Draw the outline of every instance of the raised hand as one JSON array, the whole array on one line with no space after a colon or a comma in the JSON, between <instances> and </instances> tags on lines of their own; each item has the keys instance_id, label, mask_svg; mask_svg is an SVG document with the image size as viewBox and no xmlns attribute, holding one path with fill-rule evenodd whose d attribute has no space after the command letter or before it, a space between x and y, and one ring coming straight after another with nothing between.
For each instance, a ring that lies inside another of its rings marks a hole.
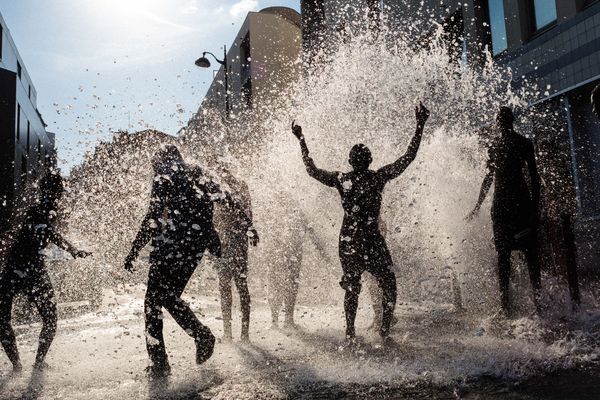
<instances>
[{"instance_id":1,"label":"raised hand","mask_svg":"<svg viewBox=\"0 0 600 400\"><path fill-rule=\"evenodd\" d=\"M424 125L425 123L428 119L430 115L430 111L420 102L418 107L415 107L415 114L417 122L420 125Z\"/></svg>"},{"instance_id":2,"label":"raised hand","mask_svg":"<svg viewBox=\"0 0 600 400\"><path fill-rule=\"evenodd\" d=\"M465 218L465 220L469 222L473 220L479 213L479 207L475 207Z\"/></svg>"},{"instance_id":3,"label":"raised hand","mask_svg":"<svg viewBox=\"0 0 600 400\"><path fill-rule=\"evenodd\" d=\"M92 255L92 253L90 252L85 251L81 250L77 250L71 255L75 258L85 258Z\"/></svg>"},{"instance_id":4,"label":"raised hand","mask_svg":"<svg viewBox=\"0 0 600 400\"><path fill-rule=\"evenodd\" d=\"M302 140L303 138L302 128L300 125L296 125L294 121L296 120L292 121L292 132L296 137L298 140Z\"/></svg>"},{"instance_id":5,"label":"raised hand","mask_svg":"<svg viewBox=\"0 0 600 400\"><path fill-rule=\"evenodd\" d=\"M133 261L134 261L133 257L129 256L128 255L124 262L124 269L129 272L134 272L135 268L134 270Z\"/></svg>"},{"instance_id":6,"label":"raised hand","mask_svg":"<svg viewBox=\"0 0 600 400\"><path fill-rule=\"evenodd\" d=\"M253 227L252 227L248 229L247 234L247 235L249 239L249 243L253 246L257 246L259 242L259 237L255 228Z\"/></svg>"}]
</instances>

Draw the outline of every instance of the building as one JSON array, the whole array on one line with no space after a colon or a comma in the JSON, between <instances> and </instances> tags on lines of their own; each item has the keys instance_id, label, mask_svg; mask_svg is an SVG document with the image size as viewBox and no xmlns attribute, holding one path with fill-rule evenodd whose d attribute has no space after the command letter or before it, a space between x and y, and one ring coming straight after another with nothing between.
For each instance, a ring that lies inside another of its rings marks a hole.
<instances>
[{"instance_id":1,"label":"building","mask_svg":"<svg viewBox=\"0 0 600 400\"><path fill-rule=\"evenodd\" d=\"M305 48L312 46L334 29L359 17L347 12L340 14L343 5L357 5L370 9L370 16L382 12L385 20L395 29L418 26L418 31L413 33L417 41L431 33L435 23L441 23L456 54L451 54L452 59L466 61L476 69L487 57L489 52L495 63L512 68L515 88L534 83L540 91L531 98L530 107L540 111L547 118L535 128L538 159L545 182L546 201L554 211L554 218L574 220L575 240L580 271L599 273L600 249L597 245L600 235L600 122L592 115L589 97L592 88L600 82L600 0L470 0L461 2L446 0L303 0L302 4Z\"/></svg>"},{"instance_id":2,"label":"building","mask_svg":"<svg viewBox=\"0 0 600 400\"><path fill-rule=\"evenodd\" d=\"M4 224L10 214L15 201L28 185L38 180L43 174L47 165L55 160L54 148L55 135L46 131L43 119L37 108L37 93L4 20L0 14L0 158L0 187L1 217Z\"/></svg>"},{"instance_id":3,"label":"building","mask_svg":"<svg viewBox=\"0 0 600 400\"><path fill-rule=\"evenodd\" d=\"M227 52L230 113L233 117L248 112L258 114L264 106L268 108L277 97L297 76L301 69L298 61L301 54L301 16L295 10L284 7L270 7L257 12L249 12L233 43ZM215 76L198 112L190 122L191 126L201 123L203 111L215 110L224 117L226 108L225 71L222 65Z\"/></svg>"}]
</instances>

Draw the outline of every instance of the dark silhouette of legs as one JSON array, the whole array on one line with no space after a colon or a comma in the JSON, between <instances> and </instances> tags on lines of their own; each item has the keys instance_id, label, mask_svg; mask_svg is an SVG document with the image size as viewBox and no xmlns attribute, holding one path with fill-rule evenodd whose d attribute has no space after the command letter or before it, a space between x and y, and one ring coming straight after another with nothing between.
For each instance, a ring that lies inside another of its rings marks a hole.
<instances>
[{"instance_id":1,"label":"dark silhouette of legs","mask_svg":"<svg viewBox=\"0 0 600 400\"><path fill-rule=\"evenodd\" d=\"M35 366L39 368L44 367L44 361L55 336L57 327L57 311L54 291L49 276L44 269L42 275L36 279L29 295L30 301L34 303L38 311L42 321L42 329L39 338L39 344L36 356Z\"/></svg>"},{"instance_id":2,"label":"dark silhouette of legs","mask_svg":"<svg viewBox=\"0 0 600 400\"><path fill-rule=\"evenodd\" d=\"M249 335L250 313L251 310L249 289L248 288L247 279L246 275L242 270L236 269L233 277L239 295L241 311L242 315L241 338L244 341L249 341Z\"/></svg>"},{"instance_id":3,"label":"dark silhouette of legs","mask_svg":"<svg viewBox=\"0 0 600 400\"><path fill-rule=\"evenodd\" d=\"M151 265L149 281L145 301L146 333L146 344L153 368L157 371L168 373L169 369L168 358L165 348L163 333L163 318L162 307L168 310L175 321L195 340L196 348L196 361L199 365L209 359L213 352L215 339L210 330L199 321L187 303L180 298L195 268L196 261L189 265L174 265L170 271L162 272L156 264Z\"/></svg>"},{"instance_id":4,"label":"dark silhouette of legs","mask_svg":"<svg viewBox=\"0 0 600 400\"><path fill-rule=\"evenodd\" d=\"M232 292L231 285L232 275L228 265L222 265L218 271L219 286L221 305L222 315L224 330L224 335L223 339L226 341L232 341ZM219 262L223 262L221 259Z\"/></svg>"},{"instance_id":5,"label":"dark silhouette of legs","mask_svg":"<svg viewBox=\"0 0 600 400\"><path fill-rule=\"evenodd\" d=\"M295 325L294 318L294 313L299 286L299 278L301 262L294 262L289 264L289 273L285 283L286 285L284 293L284 300L285 326L292 327Z\"/></svg>"},{"instance_id":6,"label":"dark silhouette of legs","mask_svg":"<svg viewBox=\"0 0 600 400\"><path fill-rule=\"evenodd\" d=\"M509 295L509 291L511 270L511 266L510 262L511 252L510 250L502 249L497 249L498 257L498 267L499 287L501 299L501 306L503 311L508 314L511 308Z\"/></svg>"},{"instance_id":7,"label":"dark silhouette of legs","mask_svg":"<svg viewBox=\"0 0 600 400\"><path fill-rule=\"evenodd\" d=\"M279 312L283 303L285 288L284 280L280 265L271 265L269 272L269 306L271 309L271 323L273 328L277 328L279 325Z\"/></svg>"},{"instance_id":8,"label":"dark silhouette of legs","mask_svg":"<svg viewBox=\"0 0 600 400\"><path fill-rule=\"evenodd\" d=\"M158 286L158 282L149 282L148 289L146 293L144 305L145 315L146 337L146 344L149 357L151 361L152 367L161 370L168 369L168 358L165 347L163 333L162 291L154 287Z\"/></svg>"},{"instance_id":9,"label":"dark silhouette of legs","mask_svg":"<svg viewBox=\"0 0 600 400\"><path fill-rule=\"evenodd\" d=\"M164 306L169 312L178 325L190 336L194 339L197 348L196 359L197 364L201 364L210 358L214 349L215 338L210 329L202 324L198 319L187 303L179 297L181 293L170 293L165 297Z\"/></svg>"},{"instance_id":10,"label":"dark silhouette of legs","mask_svg":"<svg viewBox=\"0 0 600 400\"><path fill-rule=\"evenodd\" d=\"M228 341L232 341L232 294L231 281L233 280L239 295L241 312L242 314L241 338L244 342L249 340L250 306L250 296L247 281L247 252L240 251L235 257L226 257L218 261L220 265L218 269L219 283L219 287L221 299L221 306L224 329L224 340Z\"/></svg>"},{"instance_id":11,"label":"dark silhouette of legs","mask_svg":"<svg viewBox=\"0 0 600 400\"><path fill-rule=\"evenodd\" d=\"M352 270L346 269L340 285L345 290L344 307L346 318L346 336L349 340L356 336L355 329L355 321L357 313L359 296L361 289L361 281L360 283L361 274L361 270Z\"/></svg>"},{"instance_id":12,"label":"dark silhouette of legs","mask_svg":"<svg viewBox=\"0 0 600 400\"><path fill-rule=\"evenodd\" d=\"M14 296L13 283L8 280L5 276L0 275L0 341L5 351L15 370L21 370L21 364L14 331L11 324L12 312L12 307Z\"/></svg>"},{"instance_id":13,"label":"dark silhouette of legs","mask_svg":"<svg viewBox=\"0 0 600 400\"><path fill-rule=\"evenodd\" d=\"M395 275L390 268L386 266L370 272L376 279L383 293L382 300L382 320L379 332L381 336L385 338L389 335L390 328L392 321L396 302L397 292L396 279Z\"/></svg>"},{"instance_id":14,"label":"dark silhouette of legs","mask_svg":"<svg viewBox=\"0 0 600 400\"><path fill-rule=\"evenodd\" d=\"M279 319L279 313L282 307L284 300L284 293L285 289L283 284L280 282L281 276L276 276L275 272L271 271L269 278L269 295L268 300L271 311L272 321L272 325L274 328L278 327Z\"/></svg>"},{"instance_id":15,"label":"dark silhouette of legs","mask_svg":"<svg viewBox=\"0 0 600 400\"><path fill-rule=\"evenodd\" d=\"M373 321L369 328L370 329L376 330L380 328L382 324L383 312L382 304L383 292L375 276L371 274L365 278L369 293L374 314Z\"/></svg>"},{"instance_id":16,"label":"dark silhouette of legs","mask_svg":"<svg viewBox=\"0 0 600 400\"><path fill-rule=\"evenodd\" d=\"M537 312L541 311L540 310L541 286L541 274L538 253L536 245L532 245L524 251L526 257L530 279L533 295L533 301Z\"/></svg>"}]
</instances>

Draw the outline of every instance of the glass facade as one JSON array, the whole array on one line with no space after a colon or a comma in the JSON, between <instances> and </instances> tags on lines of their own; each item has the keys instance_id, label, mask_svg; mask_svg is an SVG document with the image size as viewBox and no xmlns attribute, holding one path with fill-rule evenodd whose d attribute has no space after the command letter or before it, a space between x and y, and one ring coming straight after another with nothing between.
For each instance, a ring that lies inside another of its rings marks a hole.
<instances>
[{"instance_id":1,"label":"glass facade","mask_svg":"<svg viewBox=\"0 0 600 400\"><path fill-rule=\"evenodd\" d=\"M556 21L557 17L556 0L533 0L534 11L535 21L535 25L536 31Z\"/></svg>"},{"instance_id":2,"label":"glass facade","mask_svg":"<svg viewBox=\"0 0 600 400\"><path fill-rule=\"evenodd\" d=\"M507 38L505 16L504 4L503 0L488 0L488 6L490 27L492 44L492 53L496 55L507 49Z\"/></svg>"}]
</instances>

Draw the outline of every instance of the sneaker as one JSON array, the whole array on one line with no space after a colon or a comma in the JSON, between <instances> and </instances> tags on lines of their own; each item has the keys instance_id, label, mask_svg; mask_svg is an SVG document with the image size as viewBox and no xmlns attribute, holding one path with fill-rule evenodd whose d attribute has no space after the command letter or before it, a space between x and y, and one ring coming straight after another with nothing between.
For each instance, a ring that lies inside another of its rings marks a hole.
<instances>
[{"instance_id":1,"label":"sneaker","mask_svg":"<svg viewBox=\"0 0 600 400\"><path fill-rule=\"evenodd\" d=\"M214 350L215 338L213 334L209 332L207 336L202 339L198 339L195 341L196 347L196 362L198 365L202 364L208 360L212 355Z\"/></svg>"},{"instance_id":2,"label":"sneaker","mask_svg":"<svg viewBox=\"0 0 600 400\"><path fill-rule=\"evenodd\" d=\"M13 373L17 373L17 374L22 372L22 368L23 368L21 363L19 362L13 364Z\"/></svg>"},{"instance_id":3,"label":"sneaker","mask_svg":"<svg viewBox=\"0 0 600 400\"><path fill-rule=\"evenodd\" d=\"M41 371L50 369L50 366L44 361L36 361L33 366L34 370Z\"/></svg>"},{"instance_id":4,"label":"sneaker","mask_svg":"<svg viewBox=\"0 0 600 400\"><path fill-rule=\"evenodd\" d=\"M156 379L165 378L171 375L171 368L169 364L165 364L163 365L151 365L147 367L146 366L145 372L149 379Z\"/></svg>"}]
</instances>

